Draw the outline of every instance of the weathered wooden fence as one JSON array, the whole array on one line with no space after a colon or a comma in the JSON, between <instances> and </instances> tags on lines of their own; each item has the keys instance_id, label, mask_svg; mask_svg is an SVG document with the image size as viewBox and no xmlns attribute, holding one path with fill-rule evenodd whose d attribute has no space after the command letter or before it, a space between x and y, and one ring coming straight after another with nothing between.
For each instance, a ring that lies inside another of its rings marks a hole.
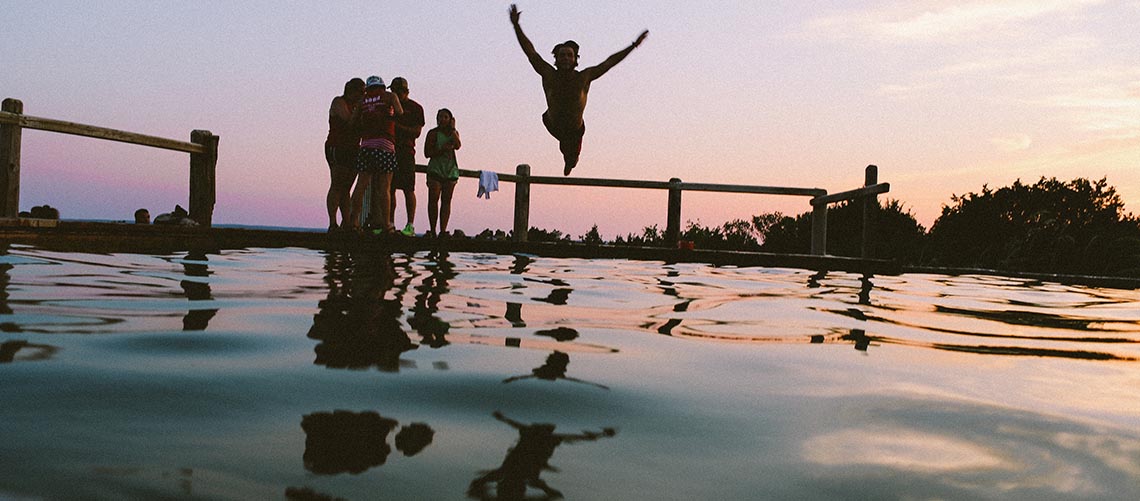
<instances>
[{"instance_id":1,"label":"weathered wooden fence","mask_svg":"<svg viewBox=\"0 0 1140 501\"><path fill-rule=\"evenodd\" d=\"M186 142L82 124L24 115L22 101L9 98L3 101L0 111L0 165L4 169L0 174L0 218L17 218L19 211L21 147L22 129L33 129L95 138L190 153L189 186L189 216L203 226L210 227L216 198L215 175L219 137L205 130L193 130L190 135L190 142Z\"/></svg>"},{"instance_id":2,"label":"weathered wooden fence","mask_svg":"<svg viewBox=\"0 0 1140 501\"><path fill-rule=\"evenodd\" d=\"M700 183L686 183L675 177L666 182L654 181L532 176L528 164L517 165L515 174L497 174L500 181L515 183L515 196L513 233L515 241L526 241L529 228L530 196L530 186L537 185L588 186L601 187L668 190L667 222L665 236L668 243L675 244L680 236L682 197L683 191L697 191L727 193L741 193L811 197L810 202L813 208L812 225L811 254L825 256L827 239L827 208L829 204L851 200L871 200L879 194L889 192L889 183L878 183L877 168L874 164L866 167L864 187L829 195L825 189ZM867 257L867 241L872 237L868 232L873 225L869 218L869 204L864 204L863 257ZM481 172L461 169L461 177L479 178ZM425 170L425 166L419 166L419 170Z\"/></svg>"},{"instance_id":3,"label":"weathered wooden fence","mask_svg":"<svg viewBox=\"0 0 1140 501\"><path fill-rule=\"evenodd\" d=\"M218 150L218 137L205 130L192 130L190 142L186 142L105 128L24 115L22 101L10 98L3 101L0 113L0 181L0 218L16 218L19 212L21 129L32 129L77 135L190 153L189 200L189 216L203 226L210 227L216 198L215 175ZM666 240L674 245L680 236L682 197L684 191L740 193L810 197L810 203L813 208L811 254L825 256L827 247L827 208L829 204L851 200L873 200L876 195L889 192L889 183L878 183L876 165L867 166L864 187L829 195L825 189L700 183L687 183L675 178L666 181L654 181L532 176L528 164L517 165L515 174L498 173L500 182L515 182L515 199L513 231L515 241L526 242L529 228L530 192L531 185L555 185L668 190ZM867 243L873 237L868 232L873 226L869 220L869 204L864 203L863 256L867 257ZM481 172L460 169L461 177L479 178ZM418 170L424 171L426 166L418 166Z\"/></svg>"}]
</instances>

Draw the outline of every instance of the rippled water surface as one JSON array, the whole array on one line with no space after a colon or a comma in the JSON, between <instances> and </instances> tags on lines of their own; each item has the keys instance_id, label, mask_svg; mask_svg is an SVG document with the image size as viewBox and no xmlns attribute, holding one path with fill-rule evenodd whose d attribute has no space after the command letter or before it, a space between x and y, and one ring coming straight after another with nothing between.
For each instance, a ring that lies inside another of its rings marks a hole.
<instances>
[{"instance_id":1,"label":"rippled water surface","mask_svg":"<svg viewBox=\"0 0 1140 501\"><path fill-rule=\"evenodd\" d=\"M1140 493L1140 293L982 276L915 275L865 277L853 274L613 260L578 260L460 253L381 256L288 249L226 251L220 254L159 256L59 253L13 245L0 259L0 498L419 499L817 499L1137 499Z\"/></svg>"}]
</instances>

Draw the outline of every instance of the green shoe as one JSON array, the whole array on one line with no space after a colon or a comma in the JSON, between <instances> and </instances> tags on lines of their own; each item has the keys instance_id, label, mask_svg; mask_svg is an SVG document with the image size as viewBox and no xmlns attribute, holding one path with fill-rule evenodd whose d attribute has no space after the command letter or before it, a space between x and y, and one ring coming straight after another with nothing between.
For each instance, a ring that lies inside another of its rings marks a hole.
<instances>
[{"instance_id":1,"label":"green shoe","mask_svg":"<svg viewBox=\"0 0 1140 501\"><path fill-rule=\"evenodd\" d=\"M415 235L414 226L410 223L408 223L401 231L402 234L406 236L413 236Z\"/></svg>"}]
</instances>

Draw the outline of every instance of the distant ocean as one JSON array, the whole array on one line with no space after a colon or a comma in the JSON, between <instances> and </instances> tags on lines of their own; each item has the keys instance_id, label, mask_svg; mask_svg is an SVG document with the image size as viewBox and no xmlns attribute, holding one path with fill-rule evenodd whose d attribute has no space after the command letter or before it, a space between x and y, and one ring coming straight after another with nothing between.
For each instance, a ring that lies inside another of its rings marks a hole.
<instances>
[{"instance_id":1,"label":"distant ocean","mask_svg":"<svg viewBox=\"0 0 1140 501\"><path fill-rule=\"evenodd\" d=\"M220 228L230 228L260 230L289 231L306 232L325 232L326 228L296 227L270 226L258 225L233 224L214 224L213 227ZM116 223L133 224L133 221L123 220L91 219L65 219L61 221L83 222Z\"/></svg>"}]
</instances>

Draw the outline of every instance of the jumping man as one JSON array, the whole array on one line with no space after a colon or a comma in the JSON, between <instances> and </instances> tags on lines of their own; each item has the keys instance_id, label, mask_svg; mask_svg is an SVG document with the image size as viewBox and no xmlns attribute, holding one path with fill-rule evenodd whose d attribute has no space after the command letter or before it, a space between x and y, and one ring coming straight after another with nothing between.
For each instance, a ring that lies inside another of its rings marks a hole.
<instances>
[{"instance_id":1,"label":"jumping man","mask_svg":"<svg viewBox=\"0 0 1140 501\"><path fill-rule=\"evenodd\" d=\"M633 49L639 46L648 35L648 30L642 32L630 46L612 55L599 64L580 71L576 70L578 63L578 44L571 40L556 45L553 50L555 64L552 66L541 58L530 41L523 32L519 23L520 12L513 3L509 11L510 19L520 46L534 69L541 77L548 109L542 115L543 122L550 134L558 140L565 162L564 175L568 176L578 162L585 129L583 115L591 82L604 74L631 53Z\"/></svg>"}]
</instances>

